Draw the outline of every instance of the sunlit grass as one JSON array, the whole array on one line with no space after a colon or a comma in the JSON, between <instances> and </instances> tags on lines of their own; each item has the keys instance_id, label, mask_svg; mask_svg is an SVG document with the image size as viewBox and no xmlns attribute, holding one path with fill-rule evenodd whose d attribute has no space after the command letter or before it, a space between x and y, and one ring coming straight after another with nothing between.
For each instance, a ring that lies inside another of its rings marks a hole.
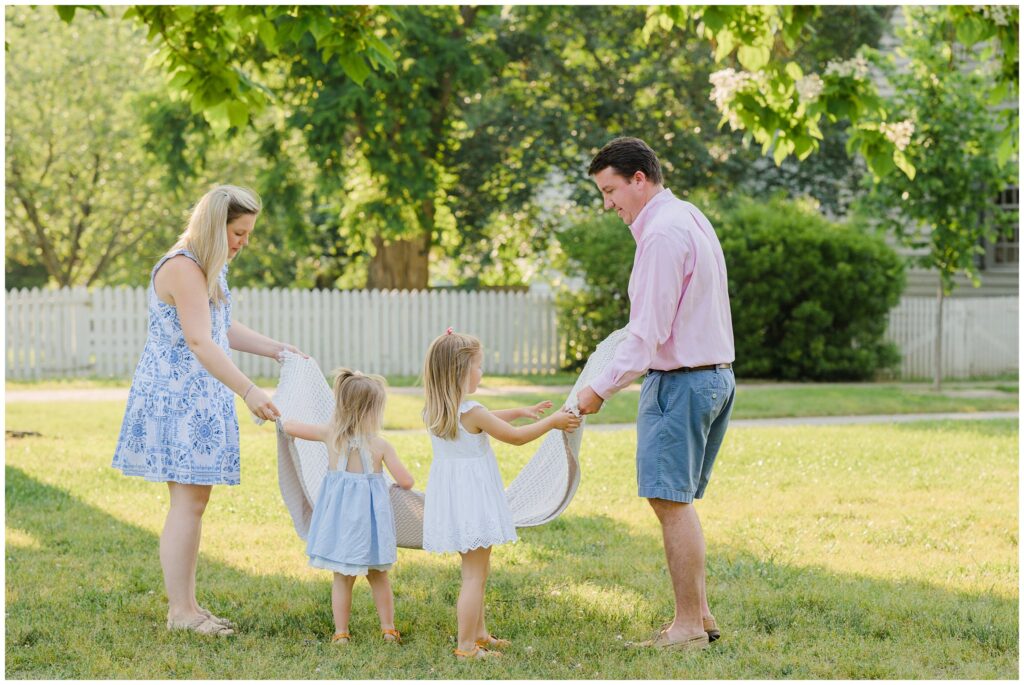
<instances>
[{"instance_id":1,"label":"sunlit grass","mask_svg":"<svg viewBox=\"0 0 1024 685\"><path fill-rule=\"evenodd\" d=\"M805 428L732 428L705 499L698 505L708 543L709 595L725 637L710 651L697 655L635 653L621 644L642 637L671 615L672 605L658 528L647 504L635 496L634 431L588 432L583 440L581 488L565 515L545 526L520 531L520 542L495 549L488 599L489 625L516 643L501 663L459 664L452 659L458 574L456 558L402 549L393 576L399 627L407 637L401 649L389 649L376 642L376 618L365 582L356 586L353 627L357 640L345 651L325 644L331 630L328 574L309 568L278 492L273 428L242 421L243 484L216 488L206 517L199 573L200 600L241 624L241 635L221 641L167 632L157 544L167 505L166 486L123 477L109 466L124 403L100 402L89 404L8 404L7 428L38 431L42 437L6 440L6 667L9 678L550 678L554 679L915 678L1016 678L1018 666L1017 422L1011 421ZM402 433L389 436L423 488L429 468L431 448L424 433ZM496 445L507 483L536 448Z\"/></svg>"}]
</instances>

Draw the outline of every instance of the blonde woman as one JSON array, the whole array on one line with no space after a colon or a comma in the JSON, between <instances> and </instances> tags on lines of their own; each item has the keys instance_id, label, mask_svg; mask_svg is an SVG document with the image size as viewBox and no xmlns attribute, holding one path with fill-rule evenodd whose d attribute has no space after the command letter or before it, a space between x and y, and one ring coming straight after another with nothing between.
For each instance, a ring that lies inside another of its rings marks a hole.
<instances>
[{"instance_id":1,"label":"blonde woman","mask_svg":"<svg viewBox=\"0 0 1024 685\"><path fill-rule=\"evenodd\" d=\"M456 333L450 328L430 344L424 368L425 407L424 418L431 436L433 457L425 494L423 548L433 553L456 552L460 553L462 583L457 602L458 645L454 653L460 659L478 659L501 655L495 648L509 646L509 641L494 637L488 632L484 617L484 597L492 545L515 542L517 538L498 466L488 436L512 445L523 445L554 429L571 432L581 424L579 418L563 410L529 425L514 426L509 422L521 418L538 419L553 403L545 401L530 407L491 411L466 397L476 391L482 377L483 350L480 341L473 336Z\"/></svg>"},{"instance_id":2,"label":"blonde woman","mask_svg":"<svg viewBox=\"0 0 1024 685\"><path fill-rule=\"evenodd\" d=\"M239 439L234 394L241 397L255 417L273 420L280 414L265 391L257 387L231 360L230 349L276 358L284 350L298 351L294 346L273 340L231 320L231 296L227 282L228 263L248 244L262 206L254 191L224 184L210 191L193 207L186 228L174 246L153 268L148 293L149 326L147 340L133 378L123 422L112 465L127 475L168 483L170 506L160 541L160 557L168 599L167 629L184 629L203 634L223 636L234 634L234 624L205 610L196 600L195 579L202 519L213 485L240 483Z\"/></svg>"},{"instance_id":3,"label":"blonde woman","mask_svg":"<svg viewBox=\"0 0 1024 685\"><path fill-rule=\"evenodd\" d=\"M311 566L333 571L332 606L335 628L331 643L341 645L348 644L351 638L349 631L353 585L358 577L366 576L378 613L383 641L398 643L401 639L394 623L394 600L387 573L397 558L396 531L387 483L383 475L383 466L387 467L399 487L410 489L415 482L390 444L379 436L386 398L384 378L342 368L336 371L334 387L335 409L329 425L316 425L287 420L282 422L283 431L294 437L326 443L328 453L328 469L319 491L312 515L307 540L307 552Z\"/></svg>"}]
</instances>

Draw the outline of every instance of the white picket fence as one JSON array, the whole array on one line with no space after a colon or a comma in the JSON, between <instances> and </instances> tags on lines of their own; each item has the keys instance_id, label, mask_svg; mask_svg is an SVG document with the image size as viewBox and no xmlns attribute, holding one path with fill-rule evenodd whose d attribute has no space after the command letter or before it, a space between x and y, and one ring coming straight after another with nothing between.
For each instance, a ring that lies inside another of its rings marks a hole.
<instances>
[{"instance_id":1,"label":"white picket fence","mask_svg":"<svg viewBox=\"0 0 1024 685\"><path fill-rule=\"evenodd\" d=\"M1019 297L1002 297L945 299L943 307L942 369L945 377L954 378L986 376L1019 371ZM903 354L898 376L907 379L932 378L934 371L936 314L938 303L935 297L905 297L890 313L886 338L896 344Z\"/></svg>"},{"instance_id":2,"label":"white picket fence","mask_svg":"<svg viewBox=\"0 0 1024 685\"><path fill-rule=\"evenodd\" d=\"M273 338L292 342L315 357L326 371L340 365L383 374L419 375L428 343L449 326L478 335L484 343L486 372L505 374L555 372L558 368L562 344L557 331L555 307L549 294L487 291L320 291L235 288L233 292L235 319ZM147 328L146 288L115 287L89 290L82 288L15 290L6 293L6 379L31 379L81 376L130 377L144 345ZM949 378L998 374L1018 371L1018 297L946 299L943 350L944 375ZM887 337L901 348L904 357L898 374L903 378L929 378L932 372L935 299L907 297L891 312ZM254 355L234 353L235 360L246 374L269 377L276 376L276 362Z\"/></svg>"},{"instance_id":3,"label":"white picket fence","mask_svg":"<svg viewBox=\"0 0 1024 685\"><path fill-rule=\"evenodd\" d=\"M325 371L343 365L368 372L401 375L420 375L428 343L448 327L479 336L484 344L484 371L502 374L543 373L558 370L560 348L555 309L549 295L503 291L355 291L234 288L233 293L233 319L275 339L291 342L318 360ZM143 349L147 332L146 288L108 287L87 291L83 288L15 290L6 293L6 379L31 379L76 376L130 377ZM245 374L276 377L277 363L267 358L235 352L233 357Z\"/></svg>"}]
</instances>

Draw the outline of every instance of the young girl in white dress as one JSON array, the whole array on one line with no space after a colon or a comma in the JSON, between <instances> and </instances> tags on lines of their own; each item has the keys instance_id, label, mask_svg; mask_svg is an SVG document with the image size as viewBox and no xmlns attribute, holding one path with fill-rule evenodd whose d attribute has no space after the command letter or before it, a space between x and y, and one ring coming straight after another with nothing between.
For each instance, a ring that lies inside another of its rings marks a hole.
<instances>
[{"instance_id":1,"label":"young girl in white dress","mask_svg":"<svg viewBox=\"0 0 1024 685\"><path fill-rule=\"evenodd\" d=\"M514 426L509 422L521 418L539 418L553 404L545 402L529 407L490 412L477 402L464 399L476 390L481 380L483 355L480 341L473 336L456 333L450 328L430 344L424 368L425 407L424 418L431 436L433 457L425 494L423 548L433 553L458 552L462 560L462 583L457 603L458 645L454 653L459 658L484 658L501 655L493 648L508 646L510 642L490 636L484 620L484 596L492 545L516 541L517 536L494 453L488 435L508 444L523 445L554 429L570 432L580 426L580 418L561 410L546 418L525 426Z\"/></svg>"},{"instance_id":2,"label":"young girl in white dress","mask_svg":"<svg viewBox=\"0 0 1024 685\"><path fill-rule=\"evenodd\" d=\"M396 534L392 508L382 465L387 467L399 487L411 489L414 479L400 461L394 448L379 435L386 398L385 382L382 377L339 368L334 384L335 410L329 425L317 425L285 420L282 426L285 432L296 438L323 442L327 445L329 464L312 515L307 541L307 552L311 566L333 571L332 607L335 629L331 643L346 644L350 641L349 624L353 586L358 576L367 577L380 620L382 637L385 641L398 642L401 637L394 624L393 596L387 573L397 558Z\"/></svg>"}]
</instances>

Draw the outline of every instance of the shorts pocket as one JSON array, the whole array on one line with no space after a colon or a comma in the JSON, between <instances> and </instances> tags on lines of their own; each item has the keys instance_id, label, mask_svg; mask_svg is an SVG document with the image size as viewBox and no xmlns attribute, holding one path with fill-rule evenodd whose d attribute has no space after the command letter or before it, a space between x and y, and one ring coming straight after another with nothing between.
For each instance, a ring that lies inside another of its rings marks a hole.
<instances>
[{"instance_id":1,"label":"shorts pocket","mask_svg":"<svg viewBox=\"0 0 1024 685\"><path fill-rule=\"evenodd\" d=\"M641 393L639 401L639 413L660 416L664 414L664 409L659 397L661 393L663 374L659 373L649 373L642 384Z\"/></svg>"}]
</instances>

